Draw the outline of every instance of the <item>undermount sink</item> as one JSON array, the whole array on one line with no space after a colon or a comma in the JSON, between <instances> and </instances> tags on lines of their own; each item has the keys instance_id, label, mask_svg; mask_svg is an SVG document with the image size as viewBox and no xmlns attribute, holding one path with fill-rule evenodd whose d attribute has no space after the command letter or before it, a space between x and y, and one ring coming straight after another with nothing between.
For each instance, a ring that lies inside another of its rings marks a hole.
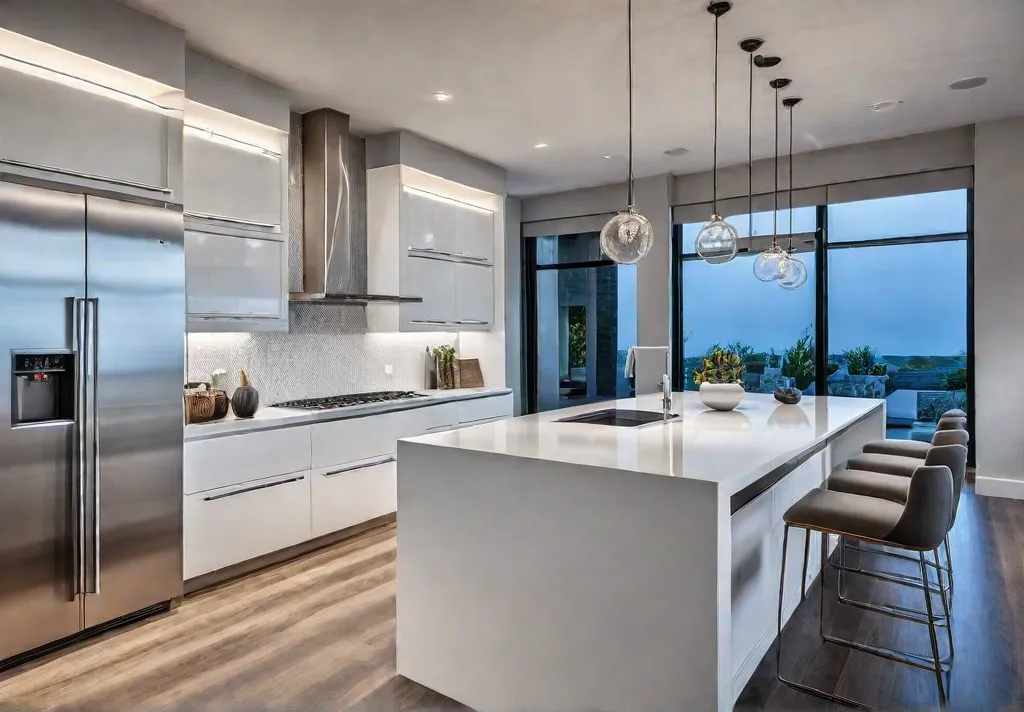
<instances>
[{"instance_id":1,"label":"undermount sink","mask_svg":"<svg viewBox=\"0 0 1024 712\"><path fill-rule=\"evenodd\" d=\"M677 413L666 416L659 412L630 410L614 409L606 409L561 419L555 422L592 424L622 427L635 427L678 417Z\"/></svg>"}]
</instances>

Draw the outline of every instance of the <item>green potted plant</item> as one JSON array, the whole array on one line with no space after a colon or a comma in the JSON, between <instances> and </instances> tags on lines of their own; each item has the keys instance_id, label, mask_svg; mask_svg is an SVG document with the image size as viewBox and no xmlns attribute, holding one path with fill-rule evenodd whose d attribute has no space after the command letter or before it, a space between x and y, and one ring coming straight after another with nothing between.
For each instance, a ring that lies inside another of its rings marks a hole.
<instances>
[{"instance_id":1,"label":"green potted plant","mask_svg":"<svg viewBox=\"0 0 1024 712\"><path fill-rule=\"evenodd\" d=\"M803 391L809 387L814 381L814 345L809 327L791 348L785 349L782 362L782 375L793 379L798 390Z\"/></svg>"},{"instance_id":2,"label":"green potted plant","mask_svg":"<svg viewBox=\"0 0 1024 712\"><path fill-rule=\"evenodd\" d=\"M698 385L701 401L710 408L722 411L732 410L739 405L745 395L742 383L742 376L745 368L740 355L730 350L715 347L706 355L700 369L693 369L694 383Z\"/></svg>"},{"instance_id":3,"label":"green potted plant","mask_svg":"<svg viewBox=\"0 0 1024 712\"><path fill-rule=\"evenodd\" d=\"M765 375L782 375L782 357L774 351L772 347L766 356L765 367Z\"/></svg>"},{"instance_id":4,"label":"green potted plant","mask_svg":"<svg viewBox=\"0 0 1024 712\"><path fill-rule=\"evenodd\" d=\"M854 386L856 395L875 398L885 397L885 384L888 379L888 365L884 362L878 362L876 352L872 347L867 345L847 350L842 354L847 367L848 379Z\"/></svg>"},{"instance_id":5,"label":"green potted plant","mask_svg":"<svg viewBox=\"0 0 1024 712\"><path fill-rule=\"evenodd\" d=\"M450 389L454 389L458 387L458 376L456 366L456 354L455 349L451 346L446 344L434 348L432 352L435 362L437 377L437 388L443 390Z\"/></svg>"}]
</instances>

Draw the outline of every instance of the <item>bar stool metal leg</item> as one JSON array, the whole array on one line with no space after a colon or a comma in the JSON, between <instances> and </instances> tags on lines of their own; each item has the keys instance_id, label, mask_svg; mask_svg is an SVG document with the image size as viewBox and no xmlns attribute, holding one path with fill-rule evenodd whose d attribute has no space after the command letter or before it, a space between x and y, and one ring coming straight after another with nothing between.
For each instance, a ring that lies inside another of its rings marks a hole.
<instances>
[{"instance_id":1,"label":"bar stool metal leg","mask_svg":"<svg viewBox=\"0 0 1024 712\"><path fill-rule=\"evenodd\" d=\"M936 678L939 694L940 708L945 709L947 701L944 683L942 676L943 672L938 649L937 637L932 608L931 594L926 589L924 594L929 620L929 635L934 663L934 671ZM925 553L920 551L920 566L923 578L927 576ZM943 597L944 604L945 606L945 598Z\"/></svg>"},{"instance_id":2,"label":"bar stool metal leg","mask_svg":"<svg viewBox=\"0 0 1024 712\"><path fill-rule=\"evenodd\" d=\"M787 523L784 528L782 562L780 574L779 599L777 622L777 646L776 650L777 678L779 682L792 688L829 701L861 709L871 710L872 708L855 700L828 692L785 678L782 674L783 612L785 597L785 579L789 532L790 527ZM824 556L821 563L822 607L822 627L823 625L823 608L825 600L824 591L824 579L826 568L826 559ZM803 570L806 571L808 554L808 548L805 541L805 552ZM810 530L806 530L809 541ZM823 538L828 536L822 533Z\"/></svg>"}]
</instances>

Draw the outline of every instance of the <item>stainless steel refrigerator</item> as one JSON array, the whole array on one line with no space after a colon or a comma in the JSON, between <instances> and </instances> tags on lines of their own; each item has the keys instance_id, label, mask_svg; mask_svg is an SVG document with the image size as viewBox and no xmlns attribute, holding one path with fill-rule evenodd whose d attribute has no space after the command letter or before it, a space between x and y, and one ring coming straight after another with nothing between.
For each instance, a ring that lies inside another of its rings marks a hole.
<instances>
[{"instance_id":1,"label":"stainless steel refrigerator","mask_svg":"<svg viewBox=\"0 0 1024 712\"><path fill-rule=\"evenodd\" d=\"M0 181L0 514L0 666L59 641L151 611L182 593L182 400L185 318L185 287L182 210Z\"/></svg>"}]
</instances>

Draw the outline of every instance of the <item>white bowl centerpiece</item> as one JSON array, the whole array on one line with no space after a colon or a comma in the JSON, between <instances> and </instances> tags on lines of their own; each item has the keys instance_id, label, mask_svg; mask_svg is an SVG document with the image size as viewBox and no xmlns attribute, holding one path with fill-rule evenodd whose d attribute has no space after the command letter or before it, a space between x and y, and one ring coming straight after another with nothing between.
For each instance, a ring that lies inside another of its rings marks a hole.
<instances>
[{"instance_id":1,"label":"white bowl centerpiece","mask_svg":"<svg viewBox=\"0 0 1024 712\"><path fill-rule=\"evenodd\" d=\"M699 396L705 406L720 411L730 411L737 407L743 400L745 393L742 384L742 375L745 369L739 355L728 350L715 347L704 358L702 368L693 370L694 382L699 385Z\"/></svg>"}]
</instances>

